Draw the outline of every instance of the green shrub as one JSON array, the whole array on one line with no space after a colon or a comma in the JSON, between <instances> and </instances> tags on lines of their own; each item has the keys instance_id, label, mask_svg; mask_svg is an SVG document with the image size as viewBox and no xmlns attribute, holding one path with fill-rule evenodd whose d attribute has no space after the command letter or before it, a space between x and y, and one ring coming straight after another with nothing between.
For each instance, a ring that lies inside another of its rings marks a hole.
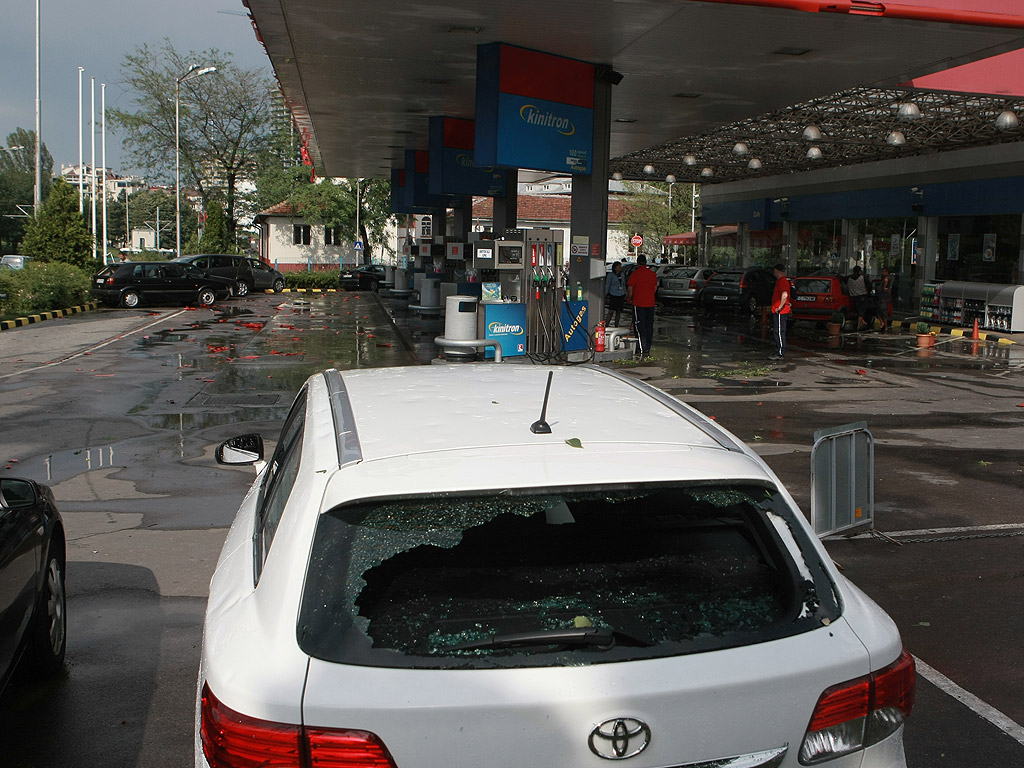
<instances>
[{"instance_id":1,"label":"green shrub","mask_svg":"<svg viewBox=\"0 0 1024 768\"><path fill-rule=\"evenodd\" d=\"M323 270L311 272L288 272L284 273L287 287L291 289L337 289L340 278L340 270Z\"/></svg>"},{"instance_id":2,"label":"green shrub","mask_svg":"<svg viewBox=\"0 0 1024 768\"><path fill-rule=\"evenodd\" d=\"M90 300L91 272L63 262L44 263L31 263L21 270L0 270L0 294L6 294L6 298L0 298L0 318L9 319L81 305Z\"/></svg>"},{"instance_id":3,"label":"green shrub","mask_svg":"<svg viewBox=\"0 0 1024 768\"><path fill-rule=\"evenodd\" d=\"M916 324L915 329L918 334L925 334L930 333L931 327L929 323L921 321Z\"/></svg>"}]
</instances>

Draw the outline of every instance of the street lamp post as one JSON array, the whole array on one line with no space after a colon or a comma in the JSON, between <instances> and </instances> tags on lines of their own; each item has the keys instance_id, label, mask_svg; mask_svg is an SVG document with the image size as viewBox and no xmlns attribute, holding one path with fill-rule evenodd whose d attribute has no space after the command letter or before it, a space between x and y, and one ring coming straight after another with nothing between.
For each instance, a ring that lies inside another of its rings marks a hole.
<instances>
[{"instance_id":1,"label":"street lamp post","mask_svg":"<svg viewBox=\"0 0 1024 768\"><path fill-rule=\"evenodd\" d=\"M176 79L175 88L175 178L176 200L176 257L181 257L180 186L180 136L179 127L180 105L180 84L186 81L207 74L216 72L216 66L200 68L198 64L192 64L186 72Z\"/></svg>"}]
</instances>

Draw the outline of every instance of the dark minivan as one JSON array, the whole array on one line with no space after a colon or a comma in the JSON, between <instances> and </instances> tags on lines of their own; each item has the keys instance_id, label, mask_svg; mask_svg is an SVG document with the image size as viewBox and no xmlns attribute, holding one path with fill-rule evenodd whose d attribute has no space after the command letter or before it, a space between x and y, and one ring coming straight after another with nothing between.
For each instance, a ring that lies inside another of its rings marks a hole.
<instances>
[{"instance_id":1,"label":"dark minivan","mask_svg":"<svg viewBox=\"0 0 1024 768\"><path fill-rule=\"evenodd\" d=\"M222 254L198 254L180 257L173 262L190 264L200 269L207 275L222 277L231 280L234 284L233 295L244 296L254 290L264 290L271 289L279 293L285 286L285 280L281 273L258 259L240 255Z\"/></svg>"},{"instance_id":2,"label":"dark minivan","mask_svg":"<svg viewBox=\"0 0 1024 768\"><path fill-rule=\"evenodd\" d=\"M233 280L212 275L208 275L193 265L169 261L165 262L126 262L107 266L93 277L91 291L97 300L109 305L133 308L144 302L151 303L166 302L211 305L218 299L229 298L236 284Z\"/></svg>"}]
</instances>

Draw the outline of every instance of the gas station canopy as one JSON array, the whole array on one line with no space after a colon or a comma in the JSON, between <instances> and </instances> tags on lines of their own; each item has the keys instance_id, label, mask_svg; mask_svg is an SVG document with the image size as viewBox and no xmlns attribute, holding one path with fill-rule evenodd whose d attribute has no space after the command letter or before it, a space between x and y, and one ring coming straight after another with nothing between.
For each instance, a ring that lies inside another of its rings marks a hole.
<instances>
[{"instance_id":1,"label":"gas station canopy","mask_svg":"<svg viewBox=\"0 0 1024 768\"><path fill-rule=\"evenodd\" d=\"M404 150L427 148L429 116L475 117L477 45L499 41L610 67L611 88L611 169L628 178L650 178L643 168L652 164L659 178L672 173L678 181L725 182L750 173L754 157L765 171L796 170L814 163L842 164L943 147L958 136L985 143L1013 139L991 128L993 115L1022 104L1010 97L950 97L900 89L900 83L1024 46L1024 16L949 10L948 0L884 3L852 1L764 0L519 0L511 4L482 0L452 0L437 4L395 0L244 0L274 68L286 101L321 176L383 177L404 164ZM901 118L899 106L912 98L923 113L932 108L947 119L945 128L921 131ZM822 134L821 140L804 141L803 130L812 123ZM819 147L821 159L807 158L811 146ZM899 129L906 143L886 139ZM747 144L748 155L733 151L738 142Z\"/></svg>"}]
</instances>

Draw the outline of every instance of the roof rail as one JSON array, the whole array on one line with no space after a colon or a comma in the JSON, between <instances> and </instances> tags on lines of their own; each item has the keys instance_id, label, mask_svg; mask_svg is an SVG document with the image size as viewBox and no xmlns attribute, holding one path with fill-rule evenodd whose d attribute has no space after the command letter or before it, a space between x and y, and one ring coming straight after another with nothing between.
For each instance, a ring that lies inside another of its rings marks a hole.
<instances>
[{"instance_id":1,"label":"roof rail","mask_svg":"<svg viewBox=\"0 0 1024 768\"><path fill-rule=\"evenodd\" d=\"M337 443L337 449L340 468L363 460L362 454L353 412L345 384L340 372L336 368L323 371L328 391L329 401L331 406Z\"/></svg>"},{"instance_id":2,"label":"roof rail","mask_svg":"<svg viewBox=\"0 0 1024 768\"><path fill-rule=\"evenodd\" d=\"M689 423L706 434L726 450L745 453L745 448L720 427L709 420L698 417L686 406L677 399L646 383L607 368L587 363L585 367L599 371L642 391L683 418Z\"/></svg>"}]
</instances>

